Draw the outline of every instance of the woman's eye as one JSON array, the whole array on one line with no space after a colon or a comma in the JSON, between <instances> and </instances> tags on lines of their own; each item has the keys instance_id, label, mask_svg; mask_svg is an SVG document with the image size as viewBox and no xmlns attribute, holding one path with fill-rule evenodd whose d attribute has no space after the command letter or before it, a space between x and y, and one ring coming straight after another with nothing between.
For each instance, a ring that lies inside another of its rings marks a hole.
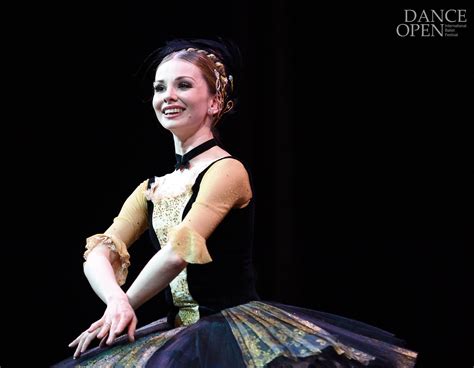
<instances>
[{"instance_id":1,"label":"woman's eye","mask_svg":"<svg viewBox=\"0 0 474 368\"><path fill-rule=\"evenodd\" d=\"M179 88L183 89L187 89L192 87L190 83L186 82L180 82L178 86L179 86Z\"/></svg>"},{"instance_id":2,"label":"woman's eye","mask_svg":"<svg viewBox=\"0 0 474 368\"><path fill-rule=\"evenodd\" d=\"M157 84L153 86L153 88L156 93L162 92L166 89L165 88L162 84Z\"/></svg>"}]
</instances>

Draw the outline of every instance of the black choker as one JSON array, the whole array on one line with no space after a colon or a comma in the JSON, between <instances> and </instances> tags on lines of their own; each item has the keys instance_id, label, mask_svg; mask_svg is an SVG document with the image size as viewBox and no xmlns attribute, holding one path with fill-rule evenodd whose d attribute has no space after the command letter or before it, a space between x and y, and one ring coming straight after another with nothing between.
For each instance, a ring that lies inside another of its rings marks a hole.
<instances>
[{"instance_id":1,"label":"black choker","mask_svg":"<svg viewBox=\"0 0 474 368\"><path fill-rule=\"evenodd\" d=\"M217 144L217 143L214 138L211 139L197 146L190 151L184 154L185 155L180 155L175 153L176 160L175 169L177 170L183 168L188 168L189 166L189 161L200 154L206 151Z\"/></svg>"}]
</instances>

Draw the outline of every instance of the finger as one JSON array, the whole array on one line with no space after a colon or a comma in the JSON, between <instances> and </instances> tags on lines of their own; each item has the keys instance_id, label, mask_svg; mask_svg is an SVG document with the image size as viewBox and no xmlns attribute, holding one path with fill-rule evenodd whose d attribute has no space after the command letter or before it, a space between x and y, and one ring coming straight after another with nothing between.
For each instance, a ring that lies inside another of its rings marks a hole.
<instances>
[{"instance_id":1,"label":"finger","mask_svg":"<svg viewBox=\"0 0 474 368\"><path fill-rule=\"evenodd\" d=\"M81 354L80 353L80 349L81 348L77 347L73 355L73 359L77 359L79 358Z\"/></svg>"},{"instance_id":2,"label":"finger","mask_svg":"<svg viewBox=\"0 0 474 368\"><path fill-rule=\"evenodd\" d=\"M76 359L80 357L81 353L82 346L84 337L84 334L87 333L87 332L83 333L82 333L78 342L78 344L76 349L73 355L73 358Z\"/></svg>"},{"instance_id":3,"label":"finger","mask_svg":"<svg viewBox=\"0 0 474 368\"><path fill-rule=\"evenodd\" d=\"M109 333L109 335L107 339L106 344L108 345L112 344L116 336L115 329L116 328L112 325L110 328Z\"/></svg>"},{"instance_id":4,"label":"finger","mask_svg":"<svg viewBox=\"0 0 474 368\"><path fill-rule=\"evenodd\" d=\"M97 334L95 333L90 333L92 334L88 334L84 340L82 345L81 350L80 352L83 353L85 352L92 341L93 341Z\"/></svg>"},{"instance_id":5,"label":"finger","mask_svg":"<svg viewBox=\"0 0 474 368\"><path fill-rule=\"evenodd\" d=\"M126 327L126 326L130 324L130 322L129 318L124 318L122 317L115 327L114 331L115 335L120 335L122 332Z\"/></svg>"},{"instance_id":6,"label":"finger","mask_svg":"<svg viewBox=\"0 0 474 368\"><path fill-rule=\"evenodd\" d=\"M106 345L106 341L108 336L107 334L106 336L102 338L99 344L99 347L104 347Z\"/></svg>"},{"instance_id":7,"label":"finger","mask_svg":"<svg viewBox=\"0 0 474 368\"><path fill-rule=\"evenodd\" d=\"M81 336L81 337L80 341L76 350L77 356L78 357L80 357L81 353L85 351L84 345L85 345L87 337L90 335L86 330Z\"/></svg>"},{"instance_id":8,"label":"finger","mask_svg":"<svg viewBox=\"0 0 474 368\"><path fill-rule=\"evenodd\" d=\"M108 333L111 327L111 323L109 322L105 322L102 326L99 333L98 332L97 338L101 339L102 338Z\"/></svg>"},{"instance_id":9,"label":"finger","mask_svg":"<svg viewBox=\"0 0 474 368\"><path fill-rule=\"evenodd\" d=\"M95 330L99 328L104 325L104 320L102 319L99 320L91 324L87 331L89 332L93 332Z\"/></svg>"},{"instance_id":10,"label":"finger","mask_svg":"<svg viewBox=\"0 0 474 368\"><path fill-rule=\"evenodd\" d=\"M129 341L131 342L135 341L135 334L137 322L137 318L135 317L134 317L131 322L128 328L128 330L127 332Z\"/></svg>"},{"instance_id":11,"label":"finger","mask_svg":"<svg viewBox=\"0 0 474 368\"><path fill-rule=\"evenodd\" d=\"M115 337L120 335L127 325L131 323L129 317L125 318L122 316L117 324L113 323L110 329L110 332L109 337L107 340L107 344L111 344L115 338ZM135 315L134 318L136 319Z\"/></svg>"},{"instance_id":12,"label":"finger","mask_svg":"<svg viewBox=\"0 0 474 368\"><path fill-rule=\"evenodd\" d=\"M76 346L79 342L80 338L82 334L80 335L74 340L70 343L69 342L68 347L72 347Z\"/></svg>"}]
</instances>

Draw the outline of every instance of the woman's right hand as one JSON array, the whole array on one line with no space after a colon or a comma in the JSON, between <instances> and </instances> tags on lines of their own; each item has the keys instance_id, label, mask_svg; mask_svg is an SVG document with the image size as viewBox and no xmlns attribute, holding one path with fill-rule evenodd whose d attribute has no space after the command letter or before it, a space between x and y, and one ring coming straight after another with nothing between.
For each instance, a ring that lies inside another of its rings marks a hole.
<instances>
[{"instance_id":1,"label":"woman's right hand","mask_svg":"<svg viewBox=\"0 0 474 368\"><path fill-rule=\"evenodd\" d=\"M74 341L69 344L69 347L77 347L73 357L76 358L87 349L91 342L96 338L101 339L101 344L105 343L108 345L112 344L116 337L121 334L124 329L127 328L128 341L133 342L137 323L137 318L135 313L129 302L127 297L124 295L117 297L112 297L108 302L106 310L102 318L95 322L85 331L80 334Z\"/></svg>"}]
</instances>

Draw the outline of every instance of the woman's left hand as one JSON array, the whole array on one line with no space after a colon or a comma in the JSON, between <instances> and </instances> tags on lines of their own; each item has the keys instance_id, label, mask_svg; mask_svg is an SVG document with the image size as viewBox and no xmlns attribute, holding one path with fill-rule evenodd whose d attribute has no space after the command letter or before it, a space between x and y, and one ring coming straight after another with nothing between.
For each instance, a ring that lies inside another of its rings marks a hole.
<instances>
[{"instance_id":1,"label":"woman's left hand","mask_svg":"<svg viewBox=\"0 0 474 368\"><path fill-rule=\"evenodd\" d=\"M73 355L74 360L75 359L79 358L81 354L85 352L90 344L97 336L101 330L101 328L98 328L90 332L90 328L83 332L73 341L67 346L72 347L70 348L76 347L76 349ZM101 342L101 345L103 342L104 338Z\"/></svg>"}]
</instances>

